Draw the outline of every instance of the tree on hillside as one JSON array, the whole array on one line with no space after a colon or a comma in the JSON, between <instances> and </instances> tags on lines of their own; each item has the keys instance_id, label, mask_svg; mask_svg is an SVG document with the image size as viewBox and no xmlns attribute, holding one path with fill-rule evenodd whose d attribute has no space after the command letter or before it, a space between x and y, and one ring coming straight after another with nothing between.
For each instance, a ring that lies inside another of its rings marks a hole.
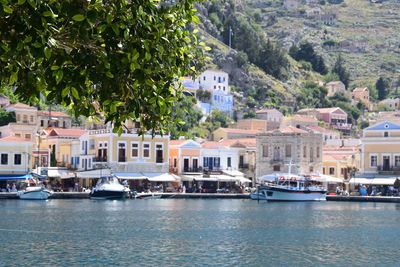
<instances>
[{"instance_id":1,"label":"tree on hillside","mask_svg":"<svg viewBox=\"0 0 400 267\"><path fill-rule=\"evenodd\" d=\"M307 42L302 42L298 48L295 44L289 50L289 55L296 60L299 61L303 60L311 63L312 65L313 70L319 73L324 75L328 72L327 68L322 57L316 53L311 43Z\"/></svg>"},{"instance_id":2,"label":"tree on hillside","mask_svg":"<svg viewBox=\"0 0 400 267\"><path fill-rule=\"evenodd\" d=\"M167 131L166 125L173 122L170 114L181 94L176 85L177 79L182 76L194 76L200 68L204 58L204 51L194 35L188 29L190 24L199 20L195 15L194 0L176 1L169 3L156 0L140 1L111 0L107 1L95 0L88 1L78 0L50 1L38 0L1 1L0 12L0 86L15 85L17 94L25 101L33 103L38 101L40 94L45 95L48 100L68 106L75 115L95 116L102 113L107 122L113 122L115 126L120 126L127 118L139 120L144 130L155 130Z\"/></svg>"},{"instance_id":3,"label":"tree on hillside","mask_svg":"<svg viewBox=\"0 0 400 267\"><path fill-rule=\"evenodd\" d=\"M376 84L375 84L378 94L378 100L382 100L386 99L389 93L389 92L391 81L389 78L381 77L376 81Z\"/></svg>"},{"instance_id":4,"label":"tree on hillside","mask_svg":"<svg viewBox=\"0 0 400 267\"><path fill-rule=\"evenodd\" d=\"M334 106L336 102L342 102L349 103L351 102L349 98L346 96L344 92L336 92L333 96L329 97L329 99L332 103Z\"/></svg>"},{"instance_id":5,"label":"tree on hillside","mask_svg":"<svg viewBox=\"0 0 400 267\"><path fill-rule=\"evenodd\" d=\"M217 109L213 110L206 120L206 122L210 122L212 125L210 129L209 128L210 132L211 132L219 128L220 127L226 128L227 127L232 123L232 119L228 116L227 117L226 113Z\"/></svg>"},{"instance_id":6,"label":"tree on hillside","mask_svg":"<svg viewBox=\"0 0 400 267\"><path fill-rule=\"evenodd\" d=\"M16 116L14 112L9 112L3 109L0 109L0 126L8 125L11 122L16 122Z\"/></svg>"},{"instance_id":7,"label":"tree on hillside","mask_svg":"<svg viewBox=\"0 0 400 267\"><path fill-rule=\"evenodd\" d=\"M341 54L339 54L333 68L332 69L332 73L336 73L341 81L345 84L346 88L348 88L350 80L350 74L349 74L344 66L344 61L342 58Z\"/></svg>"},{"instance_id":8,"label":"tree on hillside","mask_svg":"<svg viewBox=\"0 0 400 267\"><path fill-rule=\"evenodd\" d=\"M177 103L172 113L171 112L171 117L175 120L181 121L182 122L174 125L170 125L169 132L170 130L171 139L178 139L181 135L191 138L191 136L188 136L188 131L192 128L198 126L200 121L203 116L201 111L196 108L195 106L197 102L196 98L188 96L184 96L181 101Z\"/></svg>"},{"instance_id":9,"label":"tree on hillside","mask_svg":"<svg viewBox=\"0 0 400 267\"><path fill-rule=\"evenodd\" d=\"M304 86L301 90L296 99L300 108L321 108L328 107L332 104L330 102L327 98L327 90L325 87L317 85L316 83L312 82L306 82Z\"/></svg>"}]
</instances>

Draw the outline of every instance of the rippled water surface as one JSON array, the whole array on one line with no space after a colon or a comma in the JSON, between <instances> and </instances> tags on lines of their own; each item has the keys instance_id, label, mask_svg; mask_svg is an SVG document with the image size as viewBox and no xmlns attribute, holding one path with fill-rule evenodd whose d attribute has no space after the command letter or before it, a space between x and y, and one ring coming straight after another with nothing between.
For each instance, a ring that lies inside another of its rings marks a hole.
<instances>
[{"instance_id":1,"label":"rippled water surface","mask_svg":"<svg viewBox=\"0 0 400 267\"><path fill-rule=\"evenodd\" d=\"M391 203L353 203L331 202L307 203L270 203L247 200L165 200L152 200L102 201L78 200L22 201L16 200L0 200L0 266L181 266L399 266L400 238L400 205Z\"/></svg>"}]
</instances>

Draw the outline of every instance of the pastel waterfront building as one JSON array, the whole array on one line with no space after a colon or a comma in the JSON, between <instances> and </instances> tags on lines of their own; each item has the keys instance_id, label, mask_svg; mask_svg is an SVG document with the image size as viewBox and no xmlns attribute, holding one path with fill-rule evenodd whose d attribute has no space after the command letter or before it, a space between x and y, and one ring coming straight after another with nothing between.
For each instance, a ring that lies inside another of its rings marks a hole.
<instances>
[{"instance_id":1,"label":"pastel waterfront building","mask_svg":"<svg viewBox=\"0 0 400 267\"><path fill-rule=\"evenodd\" d=\"M170 171L178 175L193 174L191 173L201 174L203 169L202 169L201 146L199 143L192 140L171 140L169 143L169 157Z\"/></svg>"},{"instance_id":2,"label":"pastel waterfront building","mask_svg":"<svg viewBox=\"0 0 400 267\"><path fill-rule=\"evenodd\" d=\"M361 168L361 161L360 146L323 146L323 174L336 177L341 178L348 180L352 176L359 172Z\"/></svg>"},{"instance_id":3,"label":"pastel waterfront building","mask_svg":"<svg viewBox=\"0 0 400 267\"><path fill-rule=\"evenodd\" d=\"M323 142L322 135L314 133L294 127L291 126L257 135L256 139L257 144L256 151L257 156L256 165L256 175L257 177L276 172L288 172L289 163L291 162L293 165L291 169L291 173L305 174L315 172L322 172L322 150Z\"/></svg>"},{"instance_id":4,"label":"pastel waterfront building","mask_svg":"<svg viewBox=\"0 0 400 267\"><path fill-rule=\"evenodd\" d=\"M340 138L340 133L337 131L330 130L322 127L316 126L310 126L306 127L306 129L314 133L321 134L323 138L324 145L328 143L331 140L339 140Z\"/></svg>"},{"instance_id":5,"label":"pastel waterfront building","mask_svg":"<svg viewBox=\"0 0 400 267\"><path fill-rule=\"evenodd\" d=\"M65 128L71 128L72 126L72 117L62 112L54 111L40 110L38 111L37 112L37 123L38 128L46 128L50 127Z\"/></svg>"},{"instance_id":6,"label":"pastel waterfront building","mask_svg":"<svg viewBox=\"0 0 400 267\"><path fill-rule=\"evenodd\" d=\"M363 87L365 88L355 88L352 92L352 102L353 104L357 104L359 102L363 102L369 109L370 103L370 93L368 87Z\"/></svg>"},{"instance_id":7,"label":"pastel waterfront building","mask_svg":"<svg viewBox=\"0 0 400 267\"><path fill-rule=\"evenodd\" d=\"M16 117L16 121L0 127L0 137L14 136L15 137L29 140L34 141L36 137L37 127L37 108L21 103L14 103L16 104L11 104L4 107L3 109L9 112L14 112Z\"/></svg>"},{"instance_id":8,"label":"pastel waterfront building","mask_svg":"<svg viewBox=\"0 0 400 267\"><path fill-rule=\"evenodd\" d=\"M362 172L368 174L400 174L400 124L386 121L371 126L363 130L361 151L362 159Z\"/></svg>"},{"instance_id":9,"label":"pastel waterfront building","mask_svg":"<svg viewBox=\"0 0 400 267\"><path fill-rule=\"evenodd\" d=\"M109 168L114 172L132 173L147 172L168 172L169 166L169 135L156 135L153 137L149 134L141 136L136 133L137 129L134 124L127 124L128 130L125 130L120 136L112 131L112 127L108 126L103 129L89 130L86 134L81 136L80 140L81 144L81 170L87 170L95 168Z\"/></svg>"},{"instance_id":10,"label":"pastel waterfront building","mask_svg":"<svg viewBox=\"0 0 400 267\"><path fill-rule=\"evenodd\" d=\"M263 132L264 131L256 130L246 130L242 129L224 128L219 128L212 133L212 140L217 141L230 139L247 138L253 138L258 134Z\"/></svg>"},{"instance_id":11,"label":"pastel waterfront building","mask_svg":"<svg viewBox=\"0 0 400 267\"><path fill-rule=\"evenodd\" d=\"M23 176L31 172L32 149L34 144L33 141L18 137L12 136L8 136L0 139L0 188L5 188L1 185L2 181L19 179Z\"/></svg>"}]
</instances>

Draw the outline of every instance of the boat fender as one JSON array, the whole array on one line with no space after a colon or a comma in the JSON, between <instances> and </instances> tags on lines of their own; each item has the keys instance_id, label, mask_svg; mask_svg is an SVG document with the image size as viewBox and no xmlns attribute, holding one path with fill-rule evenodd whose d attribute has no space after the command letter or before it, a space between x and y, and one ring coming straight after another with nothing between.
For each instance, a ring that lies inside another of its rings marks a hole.
<instances>
[{"instance_id":1,"label":"boat fender","mask_svg":"<svg viewBox=\"0 0 400 267\"><path fill-rule=\"evenodd\" d=\"M281 177L280 175L279 180L284 180L285 179L282 175Z\"/></svg>"}]
</instances>

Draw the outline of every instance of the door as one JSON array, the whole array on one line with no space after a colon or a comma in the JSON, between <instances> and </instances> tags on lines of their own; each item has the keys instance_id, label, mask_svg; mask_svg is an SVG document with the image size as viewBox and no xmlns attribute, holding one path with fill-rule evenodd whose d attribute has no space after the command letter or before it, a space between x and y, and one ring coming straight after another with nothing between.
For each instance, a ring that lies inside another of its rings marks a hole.
<instances>
[{"instance_id":1,"label":"door","mask_svg":"<svg viewBox=\"0 0 400 267\"><path fill-rule=\"evenodd\" d=\"M390 169L390 157L388 156L383 156L383 170L385 171L389 171Z\"/></svg>"},{"instance_id":2,"label":"door","mask_svg":"<svg viewBox=\"0 0 400 267\"><path fill-rule=\"evenodd\" d=\"M188 172L189 170L189 160L190 159L186 158L184 160L184 172Z\"/></svg>"},{"instance_id":3,"label":"door","mask_svg":"<svg viewBox=\"0 0 400 267\"><path fill-rule=\"evenodd\" d=\"M193 159L193 164L192 165L194 173L195 172L199 171L198 170L198 159Z\"/></svg>"}]
</instances>

